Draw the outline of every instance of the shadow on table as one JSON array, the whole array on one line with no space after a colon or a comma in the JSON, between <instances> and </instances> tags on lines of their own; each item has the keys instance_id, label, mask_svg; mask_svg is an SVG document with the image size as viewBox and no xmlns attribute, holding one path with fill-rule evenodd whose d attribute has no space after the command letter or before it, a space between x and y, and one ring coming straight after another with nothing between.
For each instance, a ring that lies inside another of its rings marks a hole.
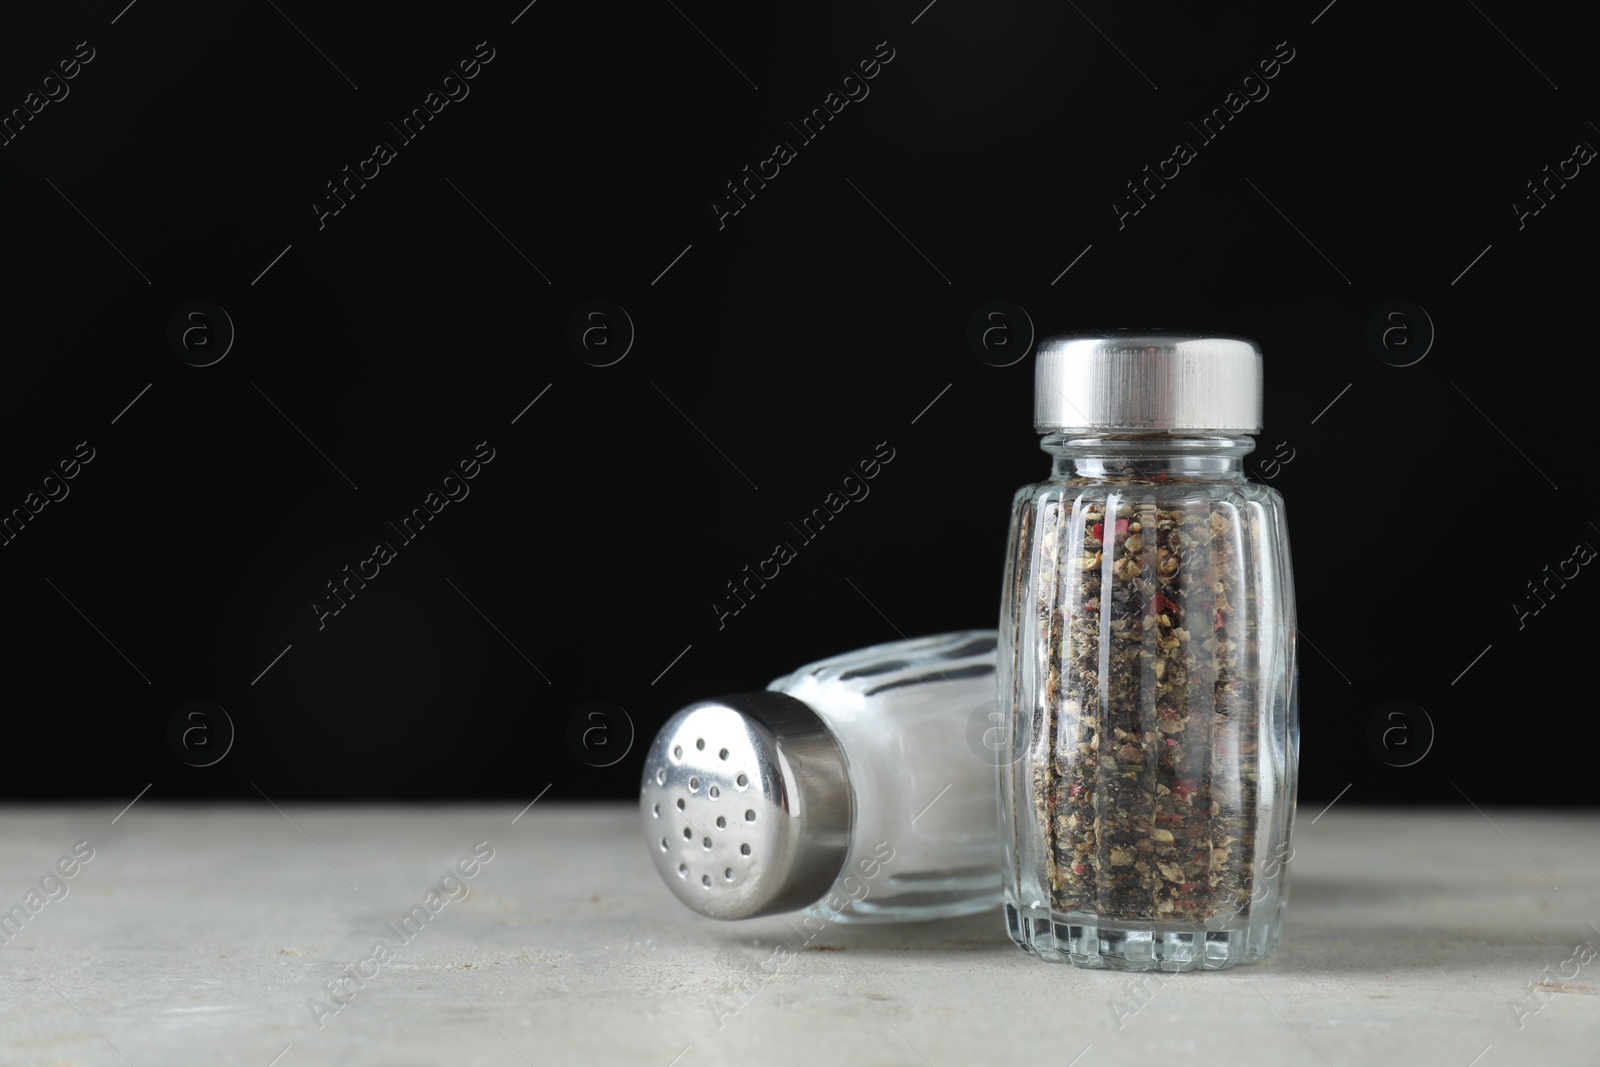
<instances>
[{"instance_id":1,"label":"shadow on table","mask_svg":"<svg viewBox=\"0 0 1600 1067\"><path fill-rule=\"evenodd\" d=\"M1290 885L1289 912L1345 907L1366 909L1375 904L1387 904L1460 895L1461 885L1447 881L1418 879L1398 880L1392 878L1376 879L1296 875Z\"/></svg>"},{"instance_id":2,"label":"shadow on table","mask_svg":"<svg viewBox=\"0 0 1600 1067\"><path fill-rule=\"evenodd\" d=\"M983 913L951 919L897 923L821 922L814 918L806 925L803 914L771 917L739 924L722 935L727 942L749 945L751 938L787 943L799 953L844 953L873 956L936 953L943 955L972 952L1022 955L1007 937L1003 910L998 907Z\"/></svg>"},{"instance_id":3,"label":"shadow on table","mask_svg":"<svg viewBox=\"0 0 1600 1067\"><path fill-rule=\"evenodd\" d=\"M1550 947L1531 928L1512 933L1493 921L1502 905L1485 896L1481 917L1470 917L1458 903L1468 887L1446 881L1301 877L1292 883L1283 941L1268 959L1238 972L1312 976L1373 975L1432 970L1467 973L1487 959L1524 961L1536 971ZM1450 898L1458 902L1449 910L1433 904ZM1548 918L1557 926L1561 920L1552 913Z\"/></svg>"},{"instance_id":4,"label":"shadow on table","mask_svg":"<svg viewBox=\"0 0 1600 1067\"><path fill-rule=\"evenodd\" d=\"M1293 883L1283 943L1263 962L1224 973L1251 974L1375 974L1469 967L1488 953L1537 961L1544 946L1535 936L1496 937L1488 926L1429 910L1426 902L1460 893L1462 888L1442 881L1302 877ZM812 919L808 926L802 914L754 920L718 932L727 942L748 945L752 937L767 943L786 943L799 953L844 953L859 956L903 959L920 953L947 959L952 954L982 953L1028 959L1008 938L1002 908L954 919L909 923L862 924ZM1406 921L1377 923L1374 918L1398 907L1406 913Z\"/></svg>"}]
</instances>

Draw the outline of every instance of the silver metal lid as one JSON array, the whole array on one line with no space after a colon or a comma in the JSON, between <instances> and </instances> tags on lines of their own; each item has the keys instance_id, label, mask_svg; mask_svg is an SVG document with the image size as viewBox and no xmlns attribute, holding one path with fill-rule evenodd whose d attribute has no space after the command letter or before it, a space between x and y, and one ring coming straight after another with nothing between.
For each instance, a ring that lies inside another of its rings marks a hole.
<instances>
[{"instance_id":1,"label":"silver metal lid","mask_svg":"<svg viewBox=\"0 0 1600 1067\"><path fill-rule=\"evenodd\" d=\"M641 793L641 809L650 854L664 882L686 906L713 919L742 919L800 909L823 897L845 866L854 818L854 800L845 755L836 738L809 705L782 692L761 691L696 702L677 712L657 734L645 761Z\"/></svg>"},{"instance_id":2,"label":"silver metal lid","mask_svg":"<svg viewBox=\"0 0 1600 1067\"><path fill-rule=\"evenodd\" d=\"M1042 433L1062 431L1226 431L1254 434L1262 428L1263 358L1254 341L1240 337L1131 332L1050 337L1039 346L1036 365L1035 428Z\"/></svg>"}]
</instances>

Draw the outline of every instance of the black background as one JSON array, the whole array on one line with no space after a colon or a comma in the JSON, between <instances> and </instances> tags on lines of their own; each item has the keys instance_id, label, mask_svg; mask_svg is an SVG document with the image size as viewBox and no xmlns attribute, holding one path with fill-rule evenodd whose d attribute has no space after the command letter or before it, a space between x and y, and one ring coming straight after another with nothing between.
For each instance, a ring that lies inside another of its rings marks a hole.
<instances>
[{"instance_id":1,"label":"black background","mask_svg":"<svg viewBox=\"0 0 1600 1067\"><path fill-rule=\"evenodd\" d=\"M6 240L2 509L9 512L85 439L96 458L0 552L5 628L4 797L162 798L499 798L631 796L650 734L689 699L754 687L817 657L906 635L995 624L1009 496L1049 469L1031 427L1032 359L991 367L967 346L968 316L990 298L1025 307L1039 334L1139 325L1248 333L1267 351L1267 427L1249 470L1288 499L1302 633L1302 802L1364 803L1595 804L1592 622L1600 579L1585 569L1520 626L1512 603L1583 541L1600 546L1592 489L1594 241L1600 178L1590 165L1518 229L1524 183L1599 140L1592 47L1569 11L1497 3L1167 6L971 2L752 6L692 0L599 6L562 0L399 7L110 0L9 20L0 48L0 109L16 108L84 40L96 56L0 153ZM871 488L721 630L711 604L884 441L896 454ZM323 630L311 605L485 439L495 460ZM226 707L238 738L215 766L186 767L167 745L168 716L195 698ZM238 336L221 363L187 366L165 342L168 316L191 298L225 307ZM567 346L568 315L592 298L624 306L638 334L621 363L587 366ZM1438 735L1420 764L1386 767L1366 741L1369 717L1391 699L1425 707ZM1391 367L1365 340L1373 310L1397 298L1426 308L1438 337L1421 363ZM569 717L592 699L624 707L639 735L626 759L596 769L567 743ZM495 58L409 145L389 130L484 40ZM882 42L894 56L812 144L790 130ZM1264 59L1294 56L1210 145L1190 129ZM720 228L711 202L783 139L799 156ZM312 202L384 139L397 158L319 229ZM1198 156L1120 228L1112 202L1183 139Z\"/></svg>"}]
</instances>

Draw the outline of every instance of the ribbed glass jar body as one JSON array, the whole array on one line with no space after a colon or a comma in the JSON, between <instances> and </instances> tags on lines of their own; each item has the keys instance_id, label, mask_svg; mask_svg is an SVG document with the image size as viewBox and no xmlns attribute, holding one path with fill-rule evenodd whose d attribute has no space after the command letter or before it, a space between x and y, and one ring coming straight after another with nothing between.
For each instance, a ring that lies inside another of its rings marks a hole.
<instances>
[{"instance_id":1,"label":"ribbed glass jar body","mask_svg":"<svg viewBox=\"0 0 1600 1067\"><path fill-rule=\"evenodd\" d=\"M1042 444L1055 460L1050 479L1021 489L1014 499L997 666L1000 701L1011 748L1000 769L1007 927L1015 943L1047 960L1131 970L1215 969L1260 959L1279 942L1286 897L1298 755L1294 598L1282 499L1273 489L1245 480L1242 460L1255 444L1250 436L1142 434L1075 436L1054 432Z\"/></svg>"},{"instance_id":2,"label":"ribbed glass jar body","mask_svg":"<svg viewBox=\"0 0 1600 1067\"><path fill-rule=\"evenodd\" d=\"M768 686L806 702L833 732L845 754L855 804L849 856L832 894L819 903L832 921L905 921L948 917L986 910L999 904L1001 846L992 759L968 746L968 721L993 705L997 633L986 630L957 632L875 646L808 664Z\"/></svg>"}]
</instances>

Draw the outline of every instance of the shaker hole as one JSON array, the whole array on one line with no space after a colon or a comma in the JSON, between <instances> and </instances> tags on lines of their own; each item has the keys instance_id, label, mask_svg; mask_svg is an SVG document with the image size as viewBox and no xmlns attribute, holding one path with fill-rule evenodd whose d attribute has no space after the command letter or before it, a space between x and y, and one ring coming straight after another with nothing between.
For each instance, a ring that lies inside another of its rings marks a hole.
<instances>
[{"instance_id":1,"label":"shaker hole","mask_svg":"<svg viewBox=\"0 0 1600 1067\"><path fill-rule=\"evenodd\" d=\"M712 840L708 837L703 838L703 848L706 850L711 850L713 846L712 845Z\"/></svg>"},{"instance_id":2,"label":"shaker hole","mask_svg":"<svg viewBox=\"0 0 1600 1067\"><path fill-rule=\"evenodd\" d=\"M701 738L696 740L696 748L703 751L705 747L705 742L703 738Z\"/></svg>"},{"instance_id":3,"label":"shaker hole","mask_svg":"<svg viewBox=\"0 0 1600 1067\"><path fill-rule=\"evenodd\" d=\"M688 873L688 869L686 864L680 864L678 868L678 873L680 877L686 877Z\"/></svg>"},{"instance_id":4,"label":"shaker hole","mask_svg":"<svg viewBox=\"0 0 1600 1067\"><path fill-rule=\"evenodd\" d=\"M756 814L753 809L748 809L745 813L745 820L748 822L754 822L756 818Z\"/></svg>"},{"instance_id":5,"label":"shaker hole","mask_svg":"<svg viewBox=\"0 0 1600 1067\"><path fill-rule=\"evenodd\" d=\"M701 880L702 886L709 888L711 885L711 880L709 875L703 875Z\"/></svg>"},{"instance_id":6,"label":"shaker hole","mask_svg":"<svg viewBox=\"0 0 1600 1067\"><path fill-rule=\"evenodd\" d=\"M724 872L725 879L730 882L734 880L735 876L735 871L731 868L726 868Z\"/></svg>"},{"instance_id":7,"label":"shaker hole","mask_svg":"<svg viewBox=\"0 0 1600 1067\"><path fill-rule=\"evenodd\" d=\"M716 820L716 824L719 829L726 829L726 817L719 816Z\"/></svg>"},{"instance_id":8,"label":"shaker hole","mask_svg":"<svg viewBox=\"0 0 1600 1067\"><path fill-rule=\"evenodd\" d=\"M659 818L660 814L660 807L659 803L653 805L653 817Z\"/></svg>"},{"instance_id":9,"label":"shaker hole","mask_svg":"<svg viewBox=\"0 0 1600 1067\"><path fill-rule=\"evenodd\" d=\"M664 785L666 775L665 768L657 770L655 777L658 785Z\"/></svg>"},{"instance_id":10,"label":"shaker hole","mask_svg":"<svg viewBox=\"0 0 1600 1067\"><path fill-rule=\"evenodd\" d=\"M748 786L748 776L742 773L736 777L736 784L738 788L742 789Z\"/></svg>"},{"instance_id":11,"label":"shaker hole","mask_svg":"<svg viewBox=\"0 0 1600 1067\"><path fill-rule=\"evenodd\" d=\"M682 759L682 749L681 745L675 745L673 749L673 757L676 759Z\"/></svg>"},{"instance_id":12,"label":"shaker hole","mask_svg":"<svg viewBox=\"0 0 1600 1067\"><path fill-rule=\"evenodd\" d=\"M668 851L668 847L669 848L667 839L663 837L660 842L660 847L662 851Z\"/></svg>"},{"instance_id":13,"label":"shaker hole","mask_svg":"<svg viewBox=\"0 0 1600 1067\"><path fill-rule=\"evenodd\" d=\"M748 843L740 845L740 851L741 855L748 856L751 854L751 847Z\"/></svg>"},{"instance_id":14,"label":"shaker hole","mask_svg":"<svg viewBox=\"0 0 1600 1067\"><path fill-rule=\"evenodd\" d=\"M726 761L729 757L729 749L724 748L719 751L719 759Z\"/></svg>"},{"instance_id":15,"label":"shaker hole","mask_svg":"<svg viewBox=\"0 0 1600 1067\"><path fill-rule=\"evenodd\" d=\"M692 838L692 833L691 829L686 827L683 831L683 837L687 840Z\"/></svg>"},{"instance_id":16,"label":"shaker hole","mask_svg":"<svg viewBox=\"0 0 1600 1067\"><path fill-rule=\"evenodd\" d=\"M718 786L713 785L709 787L708 794L710 798L714 800L720 797L720 790Z\"/></svg>"},{"instance_id":17,"label":"shaker hole","mask_svg":"<svg viewBox=\"0 0 1600 1067\"><path fill-rule=\"evenodd\" d=\"M676 806L679 811L683 811L685 808L685 800L681 797L676 800Z\"/></svg>"},{"instance_id":18,"label":"shaker hole","mask_svg":"<svg viewBox=\"0 0 1600 1067\"><path fill-rule=\"evenodd\" d=\"M688 781L688 785L690 792L694 792L698 790L700 782L699 777L691 777Z\"/></svg>"}]
</instances>

